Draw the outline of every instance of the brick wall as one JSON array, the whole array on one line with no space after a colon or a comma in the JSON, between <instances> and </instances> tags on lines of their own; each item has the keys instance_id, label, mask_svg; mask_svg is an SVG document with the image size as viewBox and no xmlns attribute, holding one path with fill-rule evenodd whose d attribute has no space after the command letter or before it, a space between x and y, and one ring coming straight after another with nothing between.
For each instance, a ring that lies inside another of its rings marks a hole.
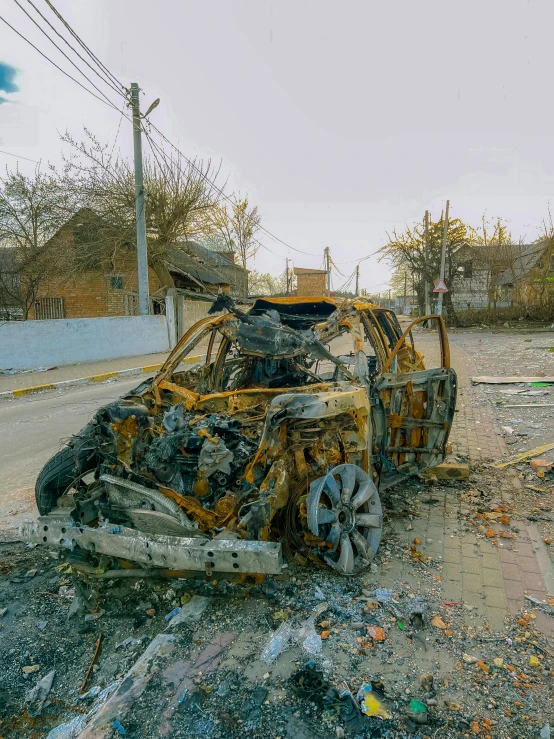
<instances>
[{"instance_id":1,"label":"brick wall","mask_svg":"<svg viewBox=\"0 0 554 739\"><path fill-rule=\"evenodd\" d=\"M326 273L297 273L297 296L326 296Z\"/></svg>"},{"instance_id":2,"label":"brick wall","mask_svg":"<svg viewBox=\"0 0 554 739\"><path fill-rule=\"evenodd\" d=\"M40 287L38 297L63 297L65 318L88 318L125 315L125 293L138 292L138 278L136 260L131 257L124 259L118 259L112 272L96 271L89 271L70 276L64 275L54 276L45 280ZM154 271L149 267L149 290L151 294L160 289L160 282ZM34 318L34 313L31 308L30 319Z\"/></svg>"}]
</instances>

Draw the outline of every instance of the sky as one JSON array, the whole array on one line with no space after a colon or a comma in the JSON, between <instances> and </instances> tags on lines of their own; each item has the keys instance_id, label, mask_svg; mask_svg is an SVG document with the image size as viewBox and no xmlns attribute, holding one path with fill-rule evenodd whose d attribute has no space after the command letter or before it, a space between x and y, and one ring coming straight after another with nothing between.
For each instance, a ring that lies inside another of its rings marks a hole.
<instances>
[{"instance_id":1,"label":"sky","mask_svg":"<svg viewBox=\"0 0 554 739\"><path fill-rule=\"evenodd\" d=\"M373 293L386 290L391 268L374 254L386 241L386 233L423 219L425 208L437 219L448 197L451 215L478 224L482 215L505 218L515 238L536 239L554 196L554 105L552 93L554 3L549 0L418 0L202 0L53 0L56 7L95 54L122 83L139 82L143 111L156 97L162 99L150 118L187 156L209 157L221 167L221 181L249 196L260 209L265 227L300 253L264 236L253 268L278 275L284 270L286 256L298 267L322 267L324 247L329 246L334 264L333 287L342 286L360 261L360 286ZM79 88L0 21L0 150L21 158L0 153L0 168L17 165L25 173L37 166L21 157L59 164L61 160L60 134L67 130L79 138L84 125L128 156L132 153L132 125L120 114ZM73 76L88 84L12 0L0 0L0 15ZM45 0L33 0L35 6L61 31ZM122 100L88 71L91 76L121 110ZM18 2L46 28L27 0Z\"/></svg>"}]
</instances>

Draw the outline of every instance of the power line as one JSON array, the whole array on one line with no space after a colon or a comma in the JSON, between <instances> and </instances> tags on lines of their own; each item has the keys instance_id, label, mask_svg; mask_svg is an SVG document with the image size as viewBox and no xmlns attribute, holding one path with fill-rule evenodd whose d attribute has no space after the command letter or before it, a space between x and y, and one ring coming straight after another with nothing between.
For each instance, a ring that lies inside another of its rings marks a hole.
<instances>
[{"instance_id":1,"label":"power line","mask_svg":"<svg viewBox=\"0 0 554 739\"><path fill-rule=\"evenodd\" d=\"M225 193L213 182L187 157L153 124L150 121L150 126L182 157L208 182L212 185L217 192L226 200L233 204L235 203L232 198ZM269 236L283 245L292 250L309 256L318 256L315 254L306 252L297 248L292 246L278 237L276 236L263 226L261 226L261 230ZM260 243L256 239L255 242Z\"/></svg>"},{"instance_id":2,"label":"power line","mask_svg":"<svg viewBox=\"0 0 554 739\"><path fill-rule=\"evenodd\" d=\"M127 89L105 66L93 53L65 20L49 0L45 0L45 1L52 11L64 25L70 33L86 52L101 69L105 71L110 78L127 94Z\"/></svg>"},{"instance_id":3,"label":"power line","mask_svg":"<svg viewBox=\"0 0 554 739\"><path fill-rule=\"evenodd\" d=\"M37 163L41 163L37 160L31 159L23 156L11 153L1 150L0 149L0 154L3 154L15 157L19 159L23 159L32 162Z\"/></svg>"},{"instance_id":4,"label":"power line","mask_svg":"<svg viewBox=\"0 0 554 739\"><path fill-rule=\"evenodd\" d=\"M34 24L49 40L54 46L73 66L107 101L111 104L110 99L105 94L80 68L56 43L41 26L25 9L19 2L18 0L13 0L16 4Z\"/></svg>"},{"instance_id":5,"label":"power line","mask_svg":"<svg viewBox=\"0 0 554 739\"><path fill-rule=\"evenodd\" d=\"M117 89L109 79L99 73L97 69L90 64L71 44L40 11L31 0L26 1L33 7L36 12L48 25L57 35L89 68L93 72L104 82L110 86L117 94L122 94L121 90Z\"/></svg>"},{"instance_id":6,"label":"power line","mask_svg":"<svg viewBox=\"0 0 554 739\"><path fill-rule=\"evenodd\" d=\"M0 20L2 21L12 30L32 47L42 56L66 76L98 100L116 110L120 110L111 102L108 102L94 93L58 65L43 52L34 44L8 22L5 18L0 15Z\"/></svg>"}]
</instances>

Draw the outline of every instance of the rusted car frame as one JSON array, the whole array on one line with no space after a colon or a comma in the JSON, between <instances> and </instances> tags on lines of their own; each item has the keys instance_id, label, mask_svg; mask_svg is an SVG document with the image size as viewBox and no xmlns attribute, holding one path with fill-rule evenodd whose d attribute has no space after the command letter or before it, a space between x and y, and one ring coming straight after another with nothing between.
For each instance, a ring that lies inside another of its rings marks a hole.
<instances>
[{"instance_id":1,"label":"rusted car frame","mask_svg":"<svg viewBox=\"0 0 554 739\"><path fill-rule=\"evenodd\" d=\"M98 566L108 558L110 567L127 560L148 568L275 574L281 568L281 548L349 576L368 566L380 543L382 524L380 491L443 460L456 402L456 376L450 365L447 334L440 316L418 318L403 333L393 312L362 299L288 298L257 300L249 311L240 310L228 297L220 296L213 309L226 311L199 321L181 339L158 374L119 401L97 411L91 423L46 465L36 484L40 518L23 526L22 535L27 540L58 544ZM437 322L442 366L425 370L423 358L415 348L411 329L425 318ZM186 364L188 356L200 345L206 346L205 361L193 367Z\"/></svg>"}]
</instances>

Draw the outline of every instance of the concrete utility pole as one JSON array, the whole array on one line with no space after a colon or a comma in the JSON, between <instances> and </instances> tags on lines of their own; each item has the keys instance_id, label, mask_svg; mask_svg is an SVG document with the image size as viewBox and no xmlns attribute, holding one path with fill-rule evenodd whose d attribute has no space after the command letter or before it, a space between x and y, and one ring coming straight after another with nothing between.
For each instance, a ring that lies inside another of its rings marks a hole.
<instances>
[{"instance_id":1,"label":"concrete utility pole","mask_svg":"<svg viewBox=\"0 0 554 739\"><path fill-rule=\"evenodd\" d=\"M429 244L428 235L429 217L429 213L426 209L425 213L424 226L425 239L424 246L424 263L427 271L428 271L429 257ZM430 300L430 285L427 277L425 277L425 315L430 315L431 311Z\"/></svg>"},{"instance_id":2,"label":"concrete utility pole","mask_svg":"<svg viewBox=\"0 0 554 739\"><path fill-rule=\"evenodd\" d=\"M289 284L290 286L289 279L289 258L286 258L286 294L288 297L289 293Z\"/></svg>"},{"instance_id":3,"label":"concrete utility pole","mask_svg":"<svg viewBox=\"0 0 554 739\"><path fill-rule=\"evenodd\" d=\"M324 253L325 257L325 265L327 274L326 275L326 292L328 297L330 297L331 289L331 284L330 279L331 275L330 260L330 251L329 247L325 247Z\"/></svg>"},{"instance_id":4,"label":"concrete utility pole","mask_svg":"<svg viewBox=\"0 0 554 739\"><path fill-rule=\"evenodd\" d=\"M356 298L358 296L359 286L359 263L356 267L356 281L355 294Z\"/></svg>"},{"instance_id":5,"label":"concrete utility pole","mask_svg":"<svg viewBox=\"0 0 554 739\"><path fill-rule=\"evenodd\" d=\"M138 268L139 311L141 315L149 315L149 294L147 248L145 213L145 201L144 194L141 131L141 121L138 83L131 83L131 97L133 124L134 159L135 181L136 225L137 256Z\"/></svg>"},{"instance_id":6,"label":"concrete utility pole","mask_svg":"<svg viewBox=\"0 0 554 739\"><path fill-rule=\"evenodd\" d=\"M447 200L444 221L444 225L441 256L440 280L444 281L445 273L446 247L448 227L449 207L449 200ZM437 311L438 315L442 315L443 292L438 293L438 309Z\"/></svg>"}]
</instances>

